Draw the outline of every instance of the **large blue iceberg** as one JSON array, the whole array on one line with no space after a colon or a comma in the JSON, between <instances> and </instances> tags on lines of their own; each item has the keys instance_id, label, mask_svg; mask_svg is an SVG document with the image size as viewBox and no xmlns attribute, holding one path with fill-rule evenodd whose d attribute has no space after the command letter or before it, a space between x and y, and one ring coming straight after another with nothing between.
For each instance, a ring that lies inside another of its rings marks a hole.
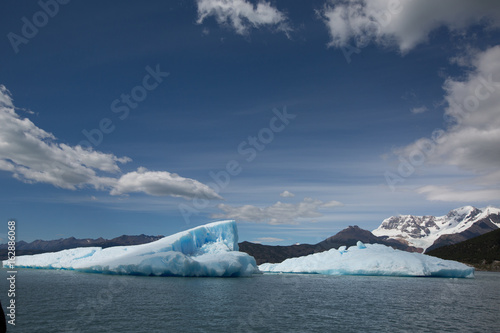
<instances>
[{"instance_id":1,"label":"large blue iceberg","mask_svg":"<svg viewBox=\"0 0 500 333\"><path fill-rule=\"evenodd\" d=\"M208 224L175 234L147 244L128 246L120 246L107 248L93 247L79 248L50 253L16 257L15 267L53 269L67 269L86 272L156 276L174 276L193 277L210 276L223 277L248 276L259 272L254 258L243 252L238 252L238 235L235 221L221 221ZM8 265L7 261L3 261L4 268Z\"/></svg>"},{"instance_id":2,"label":"large blue iceberg","mask_svg":"<svg viewBox=\"0 0 500 333\"><path fill-rule=\"evenodd\" d=\"M474 278L474 268L455 261L445 260L418 253L413 253L397 250L381 244L365 244L358 242L356 246L351 246L347 250L345 246L327 251L297 258L291 258L276 264L264 263L259 266L260 271L274 273L310 273L333 275L367 275L390 276L442 277L459 278Z\"/></svg>"}]
</instances>

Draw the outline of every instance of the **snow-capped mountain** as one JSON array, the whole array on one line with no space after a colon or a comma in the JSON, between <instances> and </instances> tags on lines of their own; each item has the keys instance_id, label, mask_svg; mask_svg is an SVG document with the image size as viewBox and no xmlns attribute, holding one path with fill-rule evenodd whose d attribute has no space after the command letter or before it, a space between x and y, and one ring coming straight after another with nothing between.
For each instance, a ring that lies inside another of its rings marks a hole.
<instances>
[{"instance_id":1,"label":"snow-capped mountain","mask_svg":"<svg viewBox=\"0 0 500 333\"><path fill-rule=\"evenodd\" d=\"M432 216L423 216L405 215L393 216L384 220L380 226L371 233L377 236L395 239L406 242L410 245L426 250L445 245L456 243L485 233L500 228L500 209L492 207L480 209L470 206L465 206L450 211L447 215L438 217Z\"/></svg>"}]
</instances>

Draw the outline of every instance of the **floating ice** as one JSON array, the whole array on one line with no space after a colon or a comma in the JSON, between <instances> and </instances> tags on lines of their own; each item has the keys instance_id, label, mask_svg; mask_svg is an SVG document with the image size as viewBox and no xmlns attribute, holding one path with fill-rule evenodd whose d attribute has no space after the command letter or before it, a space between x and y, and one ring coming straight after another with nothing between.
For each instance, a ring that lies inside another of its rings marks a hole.
<instances>
[{"instance_id":1,"label":"floating ice","mask_svg":"<svg viewBox=\"0 0 500 333\"><path fill-rule=\"evenodd\" d=\"M244 252L238 252L238 240L237 227L235 221L220 221L201 226L169 236L147 244L128 246L120 246L103 249L99 247L76 248L57 252L17 257L15 267L54 269L68 269L86 272L139 275L166 276L247 276L258 272L255 259ZM3 265L7 266L7 261L3 261Z\"/></svg>"},{"instance_id":2,"label":"floating ice","mask_svg":"<svg viewBox=\"0 0 500 333\"><path fill-rule=\"evenodd\" d=\"M357 245L348 248L342 247L338 250L332 249L328 251L297 258L291 258L277 264L264 263L258 267L262 272L289 273L312 273L334 275L373 275L396 276L426 276L439 277L470 278L474 277L474 268L455 261L445 260L418 253L412 253L398 250L379 244L364 244L358 241Z\"/></svg>"}]
</instances>

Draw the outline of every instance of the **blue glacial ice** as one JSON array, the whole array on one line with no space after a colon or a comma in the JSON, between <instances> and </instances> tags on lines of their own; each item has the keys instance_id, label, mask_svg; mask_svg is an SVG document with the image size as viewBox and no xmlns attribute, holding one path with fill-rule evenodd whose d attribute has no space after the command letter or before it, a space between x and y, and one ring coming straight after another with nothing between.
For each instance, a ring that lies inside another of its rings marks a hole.
<instances>
[{"instance_id":1,"label":"blue glacial ice","mask_svg":"<svg viewBox=\"0 0 500 333\"><path fill-rule=\"evenodd\" d=\"M379 244L365 244L358 242L356 246L351 246L347 250L345 246L327 251L297 258L291 258L276 264L266 263L259 265L259 270L266 273L310 273L333 275L362 275L385 276L447 277L454 278L474 278L474 268L455 261L445 260L418 253L412 253L398 250Z\"/></svg>"},{"instance_id":2,"label":"blue glacial ice","mask_svg":"<svg viewBox=\"0 0 500 333\"><path fill-rule=\"evenodd\" d=\"M397 276L426 276L459 278L474 277L474 268L454 261L443 260L423 254L401 251L379 244L364 244L360 242L355 246L347 248L343 246L339 248L298 258L288 259L278 264L265 263L257 267L255 259L248 254L238 251L238 235L235 221L220 221L201 226L175 234L147 244L131 246L120 246L103 249L99 247L78 248L51 253L16 257L15 268L63 269L99 273L157 276L249 276L259 272L278 273L310 273L334 275L374 275ZM7 261L3 261L4 268L8 265Z\"/></svg>"},{"instance_id":3,"label":"blue glacial ice","mask_svg":"<svg viewBox=\"0 0 500 333\"><path fill-rule=\"evenodd\" d=\"M238 235L235 221L221 221L208 224L175 234L147 244L128 246L120 246L107 248L93 247L79 248L50 253L17 257L15 267L51 269L66 269L86 272L157 276L191 276L195 277L208 276L224 277L235 276L248 276L259 272L254 258L243 252L238 252ZM8 261L3 261L4 268Z\"/></svg>"}]
</instances>

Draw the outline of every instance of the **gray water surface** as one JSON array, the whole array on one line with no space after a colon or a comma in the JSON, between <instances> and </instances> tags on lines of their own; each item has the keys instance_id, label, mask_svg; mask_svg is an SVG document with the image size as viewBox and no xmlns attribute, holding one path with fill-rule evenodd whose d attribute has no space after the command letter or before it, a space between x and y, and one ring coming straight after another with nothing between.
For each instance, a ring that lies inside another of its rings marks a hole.
<instances>
[{"instance_id":1,"label":"gray water surface","mask_svg":"<svg viewBox=\"0 0 500 333\"><path fill-rule=\"evenodd\" d=\"M8 325L9 332L498 332L500 325L500 273L476 272L475 279L302 275L258 275L247 278L188 278L121 276L79 273L71 271L21 269L17 273L16 290L16 327ZM2 278L0 286L0 299L5 308L8 301L6 278Z\"/></svg>"}]
</instances>

